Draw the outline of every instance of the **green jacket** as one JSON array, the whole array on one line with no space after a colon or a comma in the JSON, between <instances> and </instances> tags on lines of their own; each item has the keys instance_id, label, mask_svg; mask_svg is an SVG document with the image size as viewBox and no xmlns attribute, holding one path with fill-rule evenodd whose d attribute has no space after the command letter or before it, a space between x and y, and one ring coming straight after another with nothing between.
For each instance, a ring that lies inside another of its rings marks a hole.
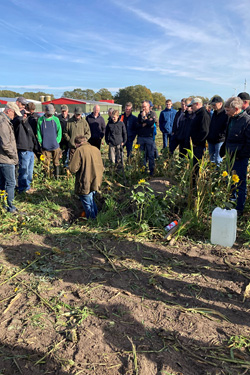
<instances>
[{"instance_id":1,"label":"green jacket","mask_svg":"<svg viewBox=\"0 0 250 375\"><path fill-rule=\"evenodd\" d=\"M76 194L82 195L86 195L93 191L99 191L102 181L104 167L103 166L100 150L96 147L91 145L87 142L78 148L77 148L75 152L69 165L69 169L71 173L76 173L75 188Z\"/></svg>"},{"instance_id":2,"label":"green jacket","mask_svg":"<svg viewBox=\"0 0 250 375\"><path fill-rule=\"evenodd\" d=\"M73 117L69 119L67 123L63 134L66 141L68 142L69 148L74 148L75 150L75 137L80 135L84 136L88 139L90 138L91 134L89 126L87 122L84 118L79 118L81 119L77 121L75 116L73 116Z\"/></svg>"}]
</instances>

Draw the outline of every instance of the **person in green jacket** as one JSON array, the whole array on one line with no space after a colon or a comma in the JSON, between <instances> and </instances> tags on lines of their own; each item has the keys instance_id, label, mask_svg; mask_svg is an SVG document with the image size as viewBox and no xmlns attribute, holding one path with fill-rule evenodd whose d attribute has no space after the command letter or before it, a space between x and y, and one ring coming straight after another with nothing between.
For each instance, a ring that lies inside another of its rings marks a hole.
<instances>
[{"instance_id":1,"label":"person in green jacket","mask_svg":"<svg viewBox=\"0 0 250 375\"><path fill-rule=\"evenodd\" d=\"M61 154L61 150L59 144L61 141L62 135L62 131L60 122L58 117L54 116L55 110L53 104L49 104L45 106L45 115L38 119L37 128L37 137L38 141L41 146L42 155L43 155L45 164L49 169L51 158L52 157L54 168L54 175L57 180L59 176L59 169Z\"/></svg>"}]
</instances>

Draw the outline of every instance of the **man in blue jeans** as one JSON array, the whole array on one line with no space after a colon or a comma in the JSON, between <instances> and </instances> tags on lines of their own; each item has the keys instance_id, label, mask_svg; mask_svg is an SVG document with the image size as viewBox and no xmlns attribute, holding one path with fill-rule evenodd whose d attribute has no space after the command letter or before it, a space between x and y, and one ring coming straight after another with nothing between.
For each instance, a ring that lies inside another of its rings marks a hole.
<instances>
[{"instance_id":1,"label":"man in blue jeans","mask_svg":"<svg viewBox=\"0 0 250 375\"><path fill-rule=\"evenodd\" d=\"M16 117L12 123L14 128L14 131L18 153L19 164L18 175L18 192L21 193L25 192L28 193L32 192L31 185L32 180L33 176L34 160L34 151L38 151L38 143L32 127L28 119L29 118ZM33 104L32 102L28 104L31 106Z\"/></svg>"},{"instance_id":2,"label":"man in blue jeans","mask_svg":"<svg viewBox=\"0 0 250 375\"><path fill-rule=\"evenodd\" d=\"M244 207L245 205L247 189L246 179L247 177L247 171L248 163L250 155L250 116L243 109L243 101L238 97L230 97L225 103L225 108L226 112L229 117L229 123L228 125L225 143L225 148L233 157L235 154L235 161L232 170L238 175L239 179L239 183L235 187L233 191L233 195L237 198L237 203L236 207L238 216L242 216ZM238 193L236 190L237 187Z\"/></svg>"},{"instance_id":3,"label":"man in blue jeans","mask_svg":"<svg viewBox=\"0 0 250 375\"><path fill-rule=\"evenodd\" d=\"M159 122L159 126L161 131L163 135L163 149L167 147L168 143L168 139L169 141L169 148L171 151L172 147L172 132L174 120L175 116L177 112L176 110L172 108L172 102L169 98L166 101L166 108L160 113Z\"/></svg>"},{"instance_id":4,"label":"man in blue jeans","mask_svg":"<svg viewBox=\"0 0 250 375\"><path fill-rule=\"evenodd\" d=\"M0 115L0 190L5 192L7 195L7 206L6 208L8 212L13 213L17 211L17 208L13 205L15 186L15 166L18 162L18 157L15 138L12 124L11 123L15 116L21 116L20 110L16 104L12 102L8 102L5 107L4 111Z\"/></svg>"},{"instance_id":5,"label":"man in blue jeans","mask_svg":"<svg viewBox=\"0 0 250 375\"><path fill-rule=\"evenodd\" d=\"M138 121L136 125L137 133L138 137L137 139L137 143L140 144L140 149L144 154L144 165L146 167L147 157L149 161L149 165L150 175L153 175L155 162L154 161L154 127L156 120L156 115L150 110L150 106L149 101L144 101L142 104L142 110L138 116Z\"/></svg>"},{"instance_id":6,"label":"man in blue jeans","mask_svg":"<svg viewBox=\"0 0 250 375\"><path fill-rule=\"evenodd\" d=\"M75 186L75 191L79 196L81 201L84 208L87 219L92 218L92 219L96 218L97 214L97 207L94 198L96 192L100 190L100 188L102 181L104 167L103 166L100 150L97 147L93 146L87 142L87 138L83 135L78 135L80 136L76 136L74 141L76 148L76 150L71 160L69 165L69 169L71 173L76 173Z\"/></svg>"}]
</instances>

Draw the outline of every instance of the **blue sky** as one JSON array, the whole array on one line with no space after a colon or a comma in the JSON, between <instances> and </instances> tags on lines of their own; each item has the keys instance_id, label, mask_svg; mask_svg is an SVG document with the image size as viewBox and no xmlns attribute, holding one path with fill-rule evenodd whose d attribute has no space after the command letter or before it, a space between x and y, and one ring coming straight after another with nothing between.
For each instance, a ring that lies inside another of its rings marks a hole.
<instances>
[{"instance_id":1,"label":"blue sky","mask_svg":"<svg viewBox=\"0 0 250 375\"><path fill-rule=\"evenodd\" d=\"M150 0L43 0L2 0L0 4L1 56L1 71L0 89L8 89L19 92L30 91L44 91L60 97L65 90L72 90L77 87L84 89L89 88L97 91L101 88L107 88L113 93L126 86L142 84L154 91L160 92L174 101L190 95L199 95L211 97L215 94L219 94L225 99L244 90L245 78L247 82L246 90L250 92L250 39L249 0L242 0L238 3L234 0L186 1Z\"/></svg>"}]
</instances>

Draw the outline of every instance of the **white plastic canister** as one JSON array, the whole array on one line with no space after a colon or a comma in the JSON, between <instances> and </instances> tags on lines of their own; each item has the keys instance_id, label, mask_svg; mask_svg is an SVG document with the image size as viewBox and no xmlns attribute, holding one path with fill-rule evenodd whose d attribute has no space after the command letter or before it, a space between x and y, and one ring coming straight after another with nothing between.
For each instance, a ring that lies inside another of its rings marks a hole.
<instances>
[{"instance_id":1,"label":"white plastic canister","mask_svg":"<svg viewBox=\"0 0 250 375\"><path fill-rule=\"evenodd\" d=\"M212 215L211 238L211 243L214 244L219 244L217 245L232 247L236 239L237 217L237 211L234 209L228 210L217 207L213 210Z\"/></svg>"}]
</instances>

